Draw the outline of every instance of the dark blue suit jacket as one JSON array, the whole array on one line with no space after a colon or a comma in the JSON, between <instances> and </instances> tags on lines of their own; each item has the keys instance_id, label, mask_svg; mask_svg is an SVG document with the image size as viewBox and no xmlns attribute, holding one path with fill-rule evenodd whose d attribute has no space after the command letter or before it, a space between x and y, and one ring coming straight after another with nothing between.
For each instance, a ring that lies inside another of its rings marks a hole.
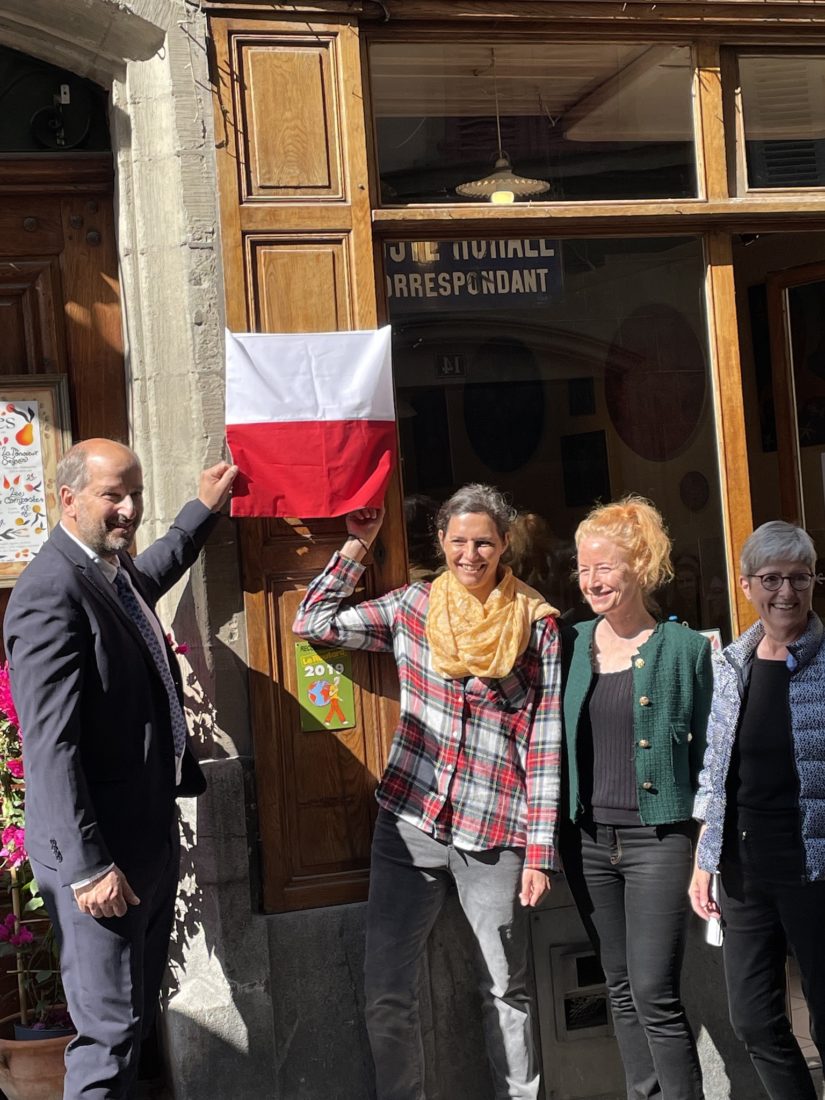
<instances>
[{"instance_id":1,"label":"dark blue suit jacket","mask_svg":"<svg viewBox=\"0 0 825 1100\"><path fill-rule=\"evenodd\" d=\"M56 871L64 886L91 877L113 862L126 872L147 861L167 842L173 819L175 797L202 794L206 779L188 748L185 752L181 785L176 787L173 742L166 692L146 644L99 568L59 526L18 580L6 611L4 631L13 695L20 718L26 782L26 847L33 858ZM124 552L118 557L150 608L182 577L195 560L217 518L198 499L185 504L169 531L133 560ZM170 665L179 694L183 694L177 661L170 648Z\"/></svg>"}]
</instances>

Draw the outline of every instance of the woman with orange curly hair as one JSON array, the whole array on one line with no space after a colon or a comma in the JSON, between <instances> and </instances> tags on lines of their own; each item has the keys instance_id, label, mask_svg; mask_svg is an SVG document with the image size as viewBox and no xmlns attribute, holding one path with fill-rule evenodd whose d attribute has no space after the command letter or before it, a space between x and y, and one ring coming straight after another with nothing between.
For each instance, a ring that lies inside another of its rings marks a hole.
<instances>
[{"instance_id":1,"label":"woman with orange curly hair","mask_svg":"<svg viewBox=\"0 0 825 1100\"><path fill-rule=\"evenodd\" d=\"M651 611L651 594L672 576L671 543L658 510L641 497L632 496L594 509L576 530L579 587L597 619L576 625L564 703L570 826L562 847L565 869L578 907L605 972L617 1040L625 1069L628 1100L657 1097L667 1100L701 1100L703 1093L695 1042L680 1000L679 982L686 930L685 894L690 881L693 839L692 807L703 757L712 686L710 644L701 635L676 622L657 622Z\"/></svg>"}]
</instances>

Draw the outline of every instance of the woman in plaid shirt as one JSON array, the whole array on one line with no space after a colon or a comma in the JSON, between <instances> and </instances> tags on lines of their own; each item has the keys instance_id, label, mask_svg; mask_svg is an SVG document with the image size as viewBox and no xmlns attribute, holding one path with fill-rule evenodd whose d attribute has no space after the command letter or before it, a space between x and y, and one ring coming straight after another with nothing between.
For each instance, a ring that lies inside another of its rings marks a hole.
<instances>
[{"instance_id":1,"label":"woman in plaid shirt","mask_svg":"<svg viewBox=\"0 0 825 1100\"><path fill-rule=\"evenodd\" d=\"M388 765L376 794L380 808L373 840L366 951L366 1015L375 1064L378 1100L424 1100L424 1060L418 1008L418 965L450 884L454 883L483 960L482 992L488 1051L497 1099L537 1097L539 1077L531 1033L531 1006L526 986L527 942L526 907L535 906L549 888L548 871L556 866L555 839L559 797L560 740L560 647L554 609L501 563L514 513L497 490L476 484L463 487L440 508L435 526L447 570L433 582L416 583L353 607L342 607L364 571L361 562L380 529L384 510L364 509L347 516L348 540L306 592L293 627L298 636L325 645L394 653L400 679L401 711Z\"/></svg>"}]
</instances>

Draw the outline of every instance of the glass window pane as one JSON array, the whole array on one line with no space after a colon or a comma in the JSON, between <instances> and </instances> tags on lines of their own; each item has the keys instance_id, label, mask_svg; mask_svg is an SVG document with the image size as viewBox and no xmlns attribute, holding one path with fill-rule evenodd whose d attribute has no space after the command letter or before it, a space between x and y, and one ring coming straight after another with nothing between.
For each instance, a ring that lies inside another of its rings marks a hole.
<instances>
[{"instance_id":1,"label":"glass window pane","mask_svg":"<svg viewBox=\"0 0 825 1100\"><path fill-rule=\"evenodd\" d=\"M816 188L825 186L825 56L786 56L742 56L739 63L749 185L754 188L772 188L795 187Z\"/></svg>"},{"instance_id":2,"label":"glass window pane","mask_svg":"<svg viewBox=\"0 0 825 1100\"><path fill-rule=\"evenodd\" d=\"M593 503L634 491L652 499L664 514L674 541L675 580L657 596L660 611L696 626L729 629L727 583L703 289L705 269L701 239L693 237L645 239L513 239L387 242L384 259L389 312L393 327L395 375L411 572L416 579L431 577L439 567L431 529L435 507L458 486L471 481L494 483L509 493L520 514L513 537L514 569L573 619L587 616L572 575L574 530Z\"/></svg>"},{"instance_id":3,"label":"glass window pane","mask_svg":"<svg viewBox=\"0 0 825 1100\"><path fill-rule=\"evenodd\" d=\"M640 44L549 44L376 43L370 49L372 96L383 202L390 204L483 201L491 198L491 189L465 187L489 176L502 159L512 178L494 186L499 201L562 201L683 197L697 195L692 110L692 62L689 48Z\"/></svg>"}]
</instances>

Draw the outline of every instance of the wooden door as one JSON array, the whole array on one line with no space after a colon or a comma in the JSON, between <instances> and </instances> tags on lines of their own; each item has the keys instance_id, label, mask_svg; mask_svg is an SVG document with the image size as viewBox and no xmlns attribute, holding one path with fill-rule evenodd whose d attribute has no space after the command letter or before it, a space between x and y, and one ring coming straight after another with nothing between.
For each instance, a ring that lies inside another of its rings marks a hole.
<instances>
[{"instance_id":1,"label":"wooden door","mask_svg":"<svg viewBox=\"0 0 825 1100\"><path fill-rule=\"evenodd\" d=\"M210 25L227 322L231 331L337 331L375 327L376 306L360 48L357 22L346 17L321 23L271 21L264 18L211 18ZM395 722L397 685L392 659L356 653L353 665L358 726L347 731L302 732L297 704L293 620L303 589L343 540L344 525L339 520L240 520L265 910L277 912L357 900L365 897L375 788ZM398 479L391 485L384 531L372 550L358 597L379 594L406 581L406 570Z\"/></svg>"},{"instance_id":2,"label":"wooden door","mask_svg":"<svg viewBox=\"0 0 825 1100\"><path fill-rule=\"evenodd\" d=\"M0 163L0 375L67 374L74 440L101 435L127 441L128 435L119 289L112 195L111 155L75 160L43 157L9 158ZM0 589L0 621L11 589Z\"/></svg>"},{"instance_id":3,"label":"wooden door","mask_svg":"<svg viewBox=\"0 0 825 1100\"><path fill-rule=\"evenodd\" d=\"M67 373L75 439L101 434L127 439L126 402L118 276L111 193L25 197L0 195L0 374Z\"/></svg>"}]
</instances>

